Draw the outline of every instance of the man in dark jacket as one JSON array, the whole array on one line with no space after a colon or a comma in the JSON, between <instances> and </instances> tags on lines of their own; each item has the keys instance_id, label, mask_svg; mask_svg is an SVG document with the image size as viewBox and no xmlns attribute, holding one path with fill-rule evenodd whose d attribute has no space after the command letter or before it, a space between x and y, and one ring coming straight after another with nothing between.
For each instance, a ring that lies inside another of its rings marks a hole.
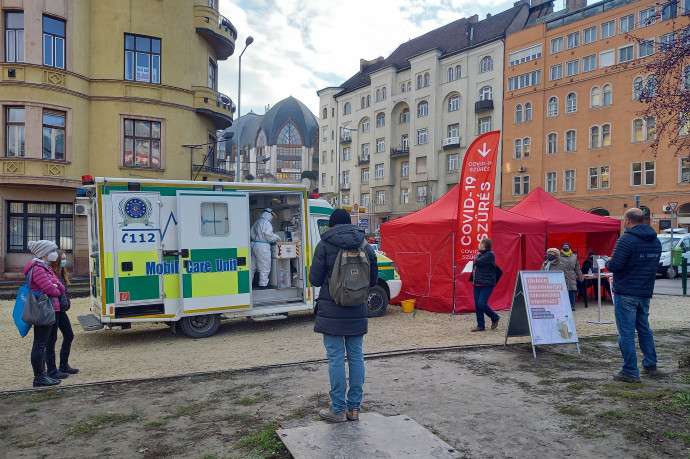
<instances>
[{"instance_id":1,"label":"man in dark jacket","mask_svg":"<svg viewBox=\"0 0 690 459\"><path fill-rule=\"evenodd\" d=\"M349 213L343 209L335 209L329 220L329 229L321 235L321 239L315 250L309 275L309 279L312 285L320 288L315 314L314 332L323 333L323 340L329 364L331 408L320 412L321 418L330 422L357 421L361 405L365 369L362 349L363 335L367 333L367 302L354 306L342 306L334 301L329 292L329 280L332 276L335 262L340 249L358 249L364 240L364 230L351 223ZM370 266L370 288L377 284L378 273L377 260L374 250L367 244L364 248L368 257ZM349 391L345 368L345 357L346 353L349 370Z\"/></svg>"},{"instance_id":2,"label":"man in dark jacket","mask_svg":"<svg viewBox=\"0 0 690 459\"><path fill-rule=\"evenodd\" d=\"M650 299L653 295L655 279L661 252L661 244L655 232L649 225L643 224L644 212L636 207L625 212L624 225L627 231L617 240L612 257L606 263L606 268L613 273L614 310L619 337L619 346L624 360L621 371L613 374L615 380L640 383L635 344L635 329L637 331L640 348L644 356L643 365L645 372L653 377L657 375L657 359L653 334L648 321Z\"/></svg>"},{"instance_id":3,"label":"man in dark jacket","mask_svg":"<svg viewBox=\"0 0 690 459\"><path fill-rule=\"evenodd\" d=\"M483 238L479 245L479 252L475 257L473 270L473 288L477 326L472 329L471 332L479 332L485 330L485 313L491 320L491 329L493 330L497 328L500 317L497 313L492 310L487 302L497 283L496 272L495 254L492 250L492 240L488 238Z\"/></svg>"}]
</instances>

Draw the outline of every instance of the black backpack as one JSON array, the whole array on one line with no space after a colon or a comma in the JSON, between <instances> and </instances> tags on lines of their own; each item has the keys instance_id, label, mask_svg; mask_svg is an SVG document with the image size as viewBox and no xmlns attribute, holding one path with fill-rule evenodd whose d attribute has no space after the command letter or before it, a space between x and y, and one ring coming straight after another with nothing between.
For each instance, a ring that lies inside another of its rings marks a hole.
<instances>
[{"instance_id":1,"label":"black backpack","mask_svg":"<svg viewBox=\"0 0 690 459\"><path fill-rule=\"evenodd\" d=\"M336 303L345 306L356 306L366 302L367 298L370 280L370 265L369 258L365 250L368 241L363 240L359 247L355 249L340 249L334 265L332 275L329 280L329 293Z\"/></svg>"}]
</instances>

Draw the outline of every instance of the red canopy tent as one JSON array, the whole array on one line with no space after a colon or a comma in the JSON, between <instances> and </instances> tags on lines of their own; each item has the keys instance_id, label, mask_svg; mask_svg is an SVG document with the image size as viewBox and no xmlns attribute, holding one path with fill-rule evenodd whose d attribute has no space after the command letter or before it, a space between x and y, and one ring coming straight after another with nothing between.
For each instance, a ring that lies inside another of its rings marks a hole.
<instances>
[{"instance_id":1,"label":"red canopy tent","mask_svg":"<svg viewBox=\"0 0 690 459\"><path fill-rule=\"evenodd\" d=\"M554 247L559 248L563 242L569 242L573 251L578 253L580 260L584 260L590 251L605 255L611 255L620 231L621 225L619 220L594 214L577 209L562 202L550 195L538 186L520 202L509 210L512 213L539 219L545 222L547 235L546 239L548 247Z\"/></svg>"},{"instance_id":2,"label":"red canopy tent","mask_svg":"<svg viewBox=\"0 0 690 459\"><path fill-rule=\"evenodd\" d=\"M468 274L460 275L463 266L457 266L457 282L454 282L454 249L460 189L457 185L438 200L421 210L381 225L382 250L396 262L403 283L401 293L395 300L416 299L416 308L438 312L474 312L474 304L472 284L467 282ZM519 270L539 269L543 259L545 244L545 226L542 221L512 213L495 207L493 211L492 230L493 249L496 255L497 264L503 269L504 274L491 297L490 303L493 309L510 309L515 279Z\"/></svg>"}]
</instances>

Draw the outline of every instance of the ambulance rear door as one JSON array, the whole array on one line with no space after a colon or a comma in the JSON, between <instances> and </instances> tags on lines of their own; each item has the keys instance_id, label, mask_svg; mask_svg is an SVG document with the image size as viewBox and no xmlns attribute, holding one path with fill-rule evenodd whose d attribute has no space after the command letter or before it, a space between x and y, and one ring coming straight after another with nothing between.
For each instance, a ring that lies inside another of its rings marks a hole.
<instances>
[{"instance_id":1,"label":"ambulance rear door","mask_svg":"<svg viewBox=\"0 0 690 459\"><path fill-rule=\"evenodd\" d=\"M202 192L177 190L177 202L180 279L180 296L185 315L206 314L231 310L249 309L251 305L250 297L249 200L246 192Z\"/></svg>"}]
</instances>

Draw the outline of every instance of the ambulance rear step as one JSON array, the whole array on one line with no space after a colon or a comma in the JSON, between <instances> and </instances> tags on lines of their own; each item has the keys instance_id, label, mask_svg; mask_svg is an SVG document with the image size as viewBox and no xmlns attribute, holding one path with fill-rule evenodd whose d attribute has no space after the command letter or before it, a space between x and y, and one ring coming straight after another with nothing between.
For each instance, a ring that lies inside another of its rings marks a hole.
<instances>
[{"instance_id":1,"label":"ambulance rear step","mask_svg":"<svg viewBox=\"0 0 690 459\"><path fill-rule=\"evenodd\" d=\"M98 317L93 314L86 314L77 317L84 331L93 331L102 329L104 326L98 318Z\"/></svg>"},{"instance_id":2,"label":"ambulance rear step","mask_svg":"<svg viewBox=\"0 0 690 459\"><path fill-rule=\"evenodd\" d=\"M250 316L249 319L253 321L259 322L288 319L288 314L270 314L272 315L258 316Z\"/></svg>"}]
</instances>

